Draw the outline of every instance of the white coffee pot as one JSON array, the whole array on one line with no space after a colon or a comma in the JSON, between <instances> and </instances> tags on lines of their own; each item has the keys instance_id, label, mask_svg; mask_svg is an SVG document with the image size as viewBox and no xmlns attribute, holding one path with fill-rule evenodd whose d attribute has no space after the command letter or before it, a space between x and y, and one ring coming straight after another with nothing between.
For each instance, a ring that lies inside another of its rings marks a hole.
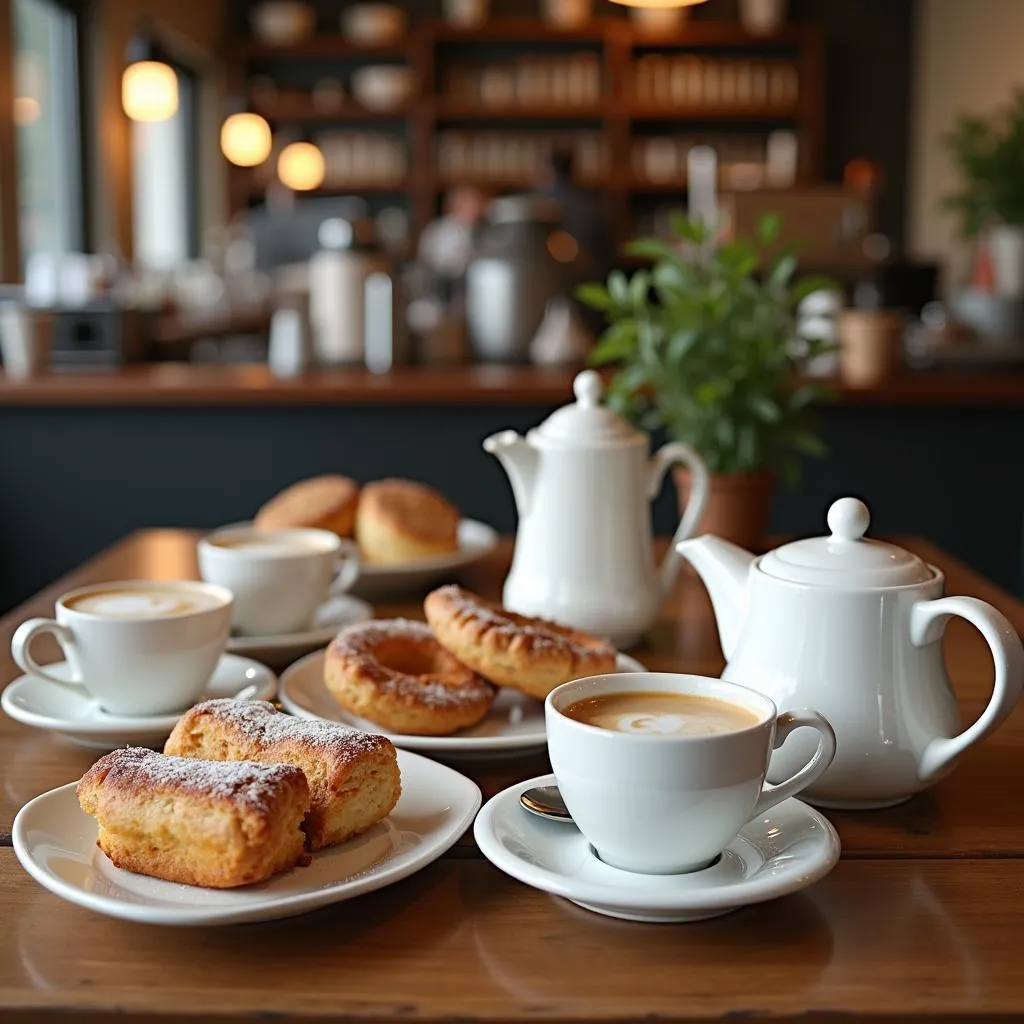
<instances>
[{"instance_id":1,"label":"white coffee pot","mask_svg":"<svg viewBox=\"0 0 1024 1024\"><path fill-rule=\"evenodd\" d=\"M621 649L635 644L653 623L666 590L672 585L680 562L673 545L659 569L654 565L650 502L659 493L665 472L674 462L687 466L694 480L689 503L675 533L674 542L689 536L699 522L707 502L708 472L697 452L682 443L668 443L649 458L648 438L601 404L602 380L597 371L587 370L575 377L576 402L557 410L524 438L509 429L487 437L482 447L499 458L510 478L519 518L512 567L504 585L503 604L514 612L546 618L608 638Z\"/></svg>"},{"instance_id":2,"label":"white coffee pot","mask_svg":"<svg viewBox=\"0 0 1024 1024\"><path fill-rule=\"evenodd\" d=\"M802 794L807 800L827 807L870 808L900 803L945 776L966 749L992 732L1014 709L1024 684L1024 647L1009 621L993 607L972 597L945 597L943 573L900 547L864 538L870 519L866 505L850 496L834 502L827 513L831 536L797 540L759 557L713 535L680 542L676 550L697 569L710 595L727 664L722 677L764 693L784 712L811 706L828 718L837 736L837 752L830 768ZM974 723L962 731L956 699L946 672L941 642L946 623L955 615L971 622L988 642L995 664L995 685L987 707ZM795 734L772 755L768 779L786 778L811 755L805 738Z\"/></svg>"}]
</instances>

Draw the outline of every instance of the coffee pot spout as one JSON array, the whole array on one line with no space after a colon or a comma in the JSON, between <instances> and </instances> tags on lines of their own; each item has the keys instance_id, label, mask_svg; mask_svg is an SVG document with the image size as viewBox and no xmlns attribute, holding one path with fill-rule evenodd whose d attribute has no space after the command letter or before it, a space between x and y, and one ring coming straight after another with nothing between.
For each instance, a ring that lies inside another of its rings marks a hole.
<instances>
[{"instance_id":1,"label":"coffee pot spout","mask_svg":"<svg viewBox=\"0 0 1024 1024\"><path fill-rule=\"evenodd\" d=\"M509 477L519 517L524 518L529 512L532 502L538 463L538 450L513 430L506 430L487 437L483 443L484 450L498 458Z\"/></svg>"},{"instance_id":2,"label":"coffee pot spout","mask_svg":"<svg viewBox=\"0 0 1024 1024\"><path fill-rule=\"evenodd\" d=\"M749 572L755 556L729 541L710 535L703 535L678 542L675 547L678 554L690 562L701 578L711 598L723 653L728 661L737 648L748 605Z\"/></svg>"}]
</instances>

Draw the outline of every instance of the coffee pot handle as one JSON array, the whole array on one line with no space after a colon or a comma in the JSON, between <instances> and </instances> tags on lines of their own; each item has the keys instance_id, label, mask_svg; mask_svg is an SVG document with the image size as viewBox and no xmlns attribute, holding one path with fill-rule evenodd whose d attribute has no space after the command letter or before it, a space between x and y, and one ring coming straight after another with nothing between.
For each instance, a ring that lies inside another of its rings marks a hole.
<instances>
[{"instance_id":1,"label":"coffee pot handle","mask_svg":"<svg viewBox=\"0 0 1024 1024\"><path fill-rule=\"evenodd\" d=\"M989 734L1009 716L1020 697L1024 683L1024 647L1019 636L1004 615L990 605L975 598L956 596L918 602L912 609L910 621L910 637L914 646L923 646L940 640L950 617L960 616L976 627L989 645L995 665L995 677L992 695L986 708L977 720L958 735L951 738L939 737L929 742L922 753L918 769L921 780L933 779L965 750Z\"/></svg>"},{"instance_id":2,"label":"coffee pot handle","mask_svg":"<svg viewBox=\"0 0 1024 1024\"><path fill-rule=\"evenodd\" d=\"M690 537L698 526L706 507L709 495L709 473L703 460L693 448L680 442L671 442L661 447L652 458L648 498L653 500L660 491L665 473L671 465L678 464L685 466L692 474L692 487L685 511L679 522L660 569L660 581L662 593L667 593L674 583L681 559L675 548L676 544Z\"/></svg>"}]
</instances>

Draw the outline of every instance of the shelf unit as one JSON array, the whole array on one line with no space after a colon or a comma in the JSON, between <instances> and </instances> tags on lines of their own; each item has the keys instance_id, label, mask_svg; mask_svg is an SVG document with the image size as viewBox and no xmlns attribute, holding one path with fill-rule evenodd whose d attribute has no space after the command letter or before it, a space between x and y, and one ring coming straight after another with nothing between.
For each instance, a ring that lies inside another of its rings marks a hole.
<instances>
[{"instance_id":1,"label":"shelf unit","mask_svg":"<svg viewBox=\"0 0 1024 1024\"><path fill-rule=\"evenodd\" d=\"M434 145L439 131L567 133L575 128L598 136L606 154L607 174L580 183L601 192L616 238L624 241L633 232L634 204L680 194L679 179L663 185L636 175L632 159L633 140L666 132L741 136L785 126L798 134L800 155L797 179L802 185L822 180L824 58L821 32L813 25L791 25L773 37L750 37L738 24L688 22L678 32L653 36L638 30L625 18L597 19L581 29L560 30L538 19L500 19L465 30L437 21L418 22L399 46L360 47L338 34L321 34L285 48L245 39L234 49L229 63L232 87L243 92L254 74L272 77L285 91L297 68L306 78L315 73L342 77L357 66L378 62L407 64L416 75L420 90L405 109L380 113L360 107L349 95L334 110L315 104L309 95L251 96L253 106L267 117L275 131L298 126L314 134L331 129L404 134L409 170L402 184L332 186L309 195L395 194L405 197L414 238L437 212L440 196L452 181L473 183L499 191L516 190L530 183L526 175L499 173L477 177L467 173L441 174ZM641 57L652 54L774 61L783 56L797 72L797 98L787 106L764 103L640 103L633 95L633 77ZM444 69L468 57L478 61L497 47L505 60L585 51L597 56L603 92L599 103L489 103L443 93ZM230 196L234 211L259 202L270 168L250 170L232 167Z\"/></svg>"}]
</instances>

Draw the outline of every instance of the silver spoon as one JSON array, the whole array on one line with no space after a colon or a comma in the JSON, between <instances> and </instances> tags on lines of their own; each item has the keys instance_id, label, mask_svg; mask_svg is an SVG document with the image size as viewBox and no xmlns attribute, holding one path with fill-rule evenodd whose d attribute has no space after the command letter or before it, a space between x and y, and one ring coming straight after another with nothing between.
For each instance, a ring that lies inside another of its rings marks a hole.
<instances>
[{"instance_id":1,"label":"silver spoon","mask_svg":"<svg viewBox=\"0 0 1024 1024\"><path fill-rule=\"evenodd\" d=\"M572 823L573 819L565 804L558 788L552 785L532 788L523 792L520 797L521 805L527 810L541 817L564 823Z\"/></svg>"}]
</instances>

